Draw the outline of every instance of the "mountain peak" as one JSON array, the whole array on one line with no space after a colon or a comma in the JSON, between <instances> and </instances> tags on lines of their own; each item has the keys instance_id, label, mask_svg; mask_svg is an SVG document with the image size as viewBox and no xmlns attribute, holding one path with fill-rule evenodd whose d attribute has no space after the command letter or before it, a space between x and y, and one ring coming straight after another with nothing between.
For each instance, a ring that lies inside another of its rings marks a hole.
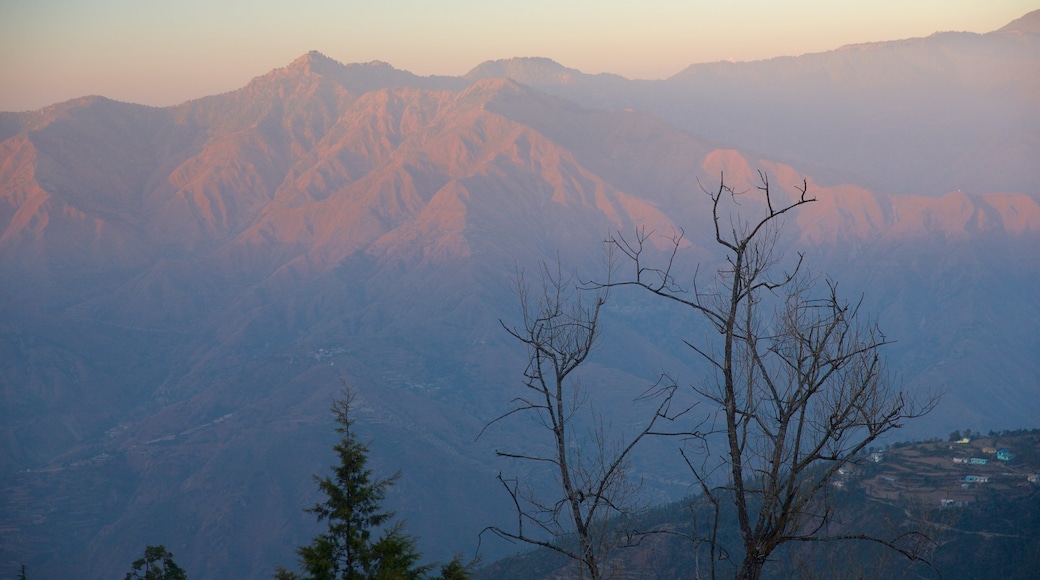
<instances>
[{"instance_id":1,"label":"mountain peak","mask_svg":"<svg viewBox=\"0 0 1040 580\"><path fill-rule=\"evenodd\" d=\"M304 70L319 74L326 74L344 69L344 65L316 50L312 50L293 61L287 68L290 70Z\"/></svg>"},{"instance_id":2,"label":"mountain peak","mask_svg":"<svg viewBox=\"0 0 1040 580\"><path fill-rule=\"evenodd\" d=\"M1040 9L1028 13L1004 26L997 32L1023 32L1036 34L1040 34Z\"/></svg>"},{"instance_id":3,"label":"mountain peak","mask_svg":"<svg viewBox=\"0 0 1040 580\"><path fill-rule=\"evenodd\" d=\"M326 62L335 62L333 59L316 50L311 50L293 61L292 65L307 64Z\"/></svg>"},{"instance_id":4,"label":"mountain peak","mask_svg":"<svg viewBox=\"0 0 1040 580\"><path fill-rule=\"evenodd\" d=\"M389 87L411 86L427 88L439 88L464 86L466 82L456 78L440 77L419 77L407 71L398 69L383 61L344 64L329 57L318 51L311 51L301 56L285 67L274 70L258 79L263 83L274 79L280 82L290 79L295 81L307 76L316 76L337 83L352 92L358 94Z\"/></svg>"},{"instance_id":5,"label":"mountain peak","mask_svg":"<svg viewBox=\"0 0 1040 580\"><path fill-rule=\"evenodd\" d=\"M465 78L469 80L476 80L493 77L502 77L526 84L541 84L550 83L566 84L584 75L581 71L565 67L549 58L539 57L516 57L516 58L487 61L479 65L466 74Z\"/></svg>"}]
</instances>

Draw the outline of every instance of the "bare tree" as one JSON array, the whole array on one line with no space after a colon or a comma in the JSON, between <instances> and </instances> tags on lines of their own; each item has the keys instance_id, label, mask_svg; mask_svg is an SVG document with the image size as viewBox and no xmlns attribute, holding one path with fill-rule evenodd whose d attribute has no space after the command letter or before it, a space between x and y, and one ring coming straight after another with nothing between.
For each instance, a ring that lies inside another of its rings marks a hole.
<instances>
[{"instance_id":1,"label":"bare tree","mask_svg":"<svg viewBox=\"0 0 1040 580\"><path fill-rule=\"evenodd\" d=\"M498 456L531 462L548 468L556 483L555 491L538 493L530 483L498 475L515 506L517 522L515 531L492 526L486 529L504 538L554 550L579 563L580 577L603 578L603 555L627 541L626 532L618 527L618 517L628 515L634 507L639 485L631 476L629 464L632 451L643 438L657 433L654 426L661 420L671 421L683 413L670 412L675 386L663 378L639 398L656 401L652 416L641 430L628 438L614 434L603 416L594 411L576 371L586 362L596 343L600 313L607 295L579 291L558 266L554 273L543 263L540 293L533 298L521 272L517 278L523 325L503 328L527 348L528 363L523 375L524 394L513 400L513 408L484 427L518 414L534 416L549 435L549 450L543 454L532 451L533 443L518 443L519 451L496 451Z\"/></svg>"},{"instance_id":2,"label":"bare tree","mask_svg":"<svg viewBox=\"0 0 1040 580\"><path fill-rule=\"evenodd\" d=\"M633 238L615 235L607 243L635 268L630 280L597 285L601 289L632 284L700 313L714 331L704 343L685 342L712 370L711 376L694 390L718 407L715 432L725 440L721 454L706 448L703 462L684 456L708 500L717 508L722 498L734 502L744 553L736 578L757 579L773 551L784 543L853 540L877 542L911 558L919 558L913 538L882 538L830 531L835 514L831 491L842 467L862 455L875 439L934 408L936 397L920 401L906 393L885 366L879 350L889 342L873 320L862 317L859 304L840 299L835 282L822 284L804 271L801 253L784 273L778 243L784 216L811 201L804 180L795 197L783 202L771 192L767 176L760 171L758 191L736 192L721 179L718 189L710 192L715 239L726 255L709 289L700 289L695 271L686 287L680 282L677 261L684 233L673 234L670 253L656 265L646 249L652 233L639 229ZM711 541L713 577L716 545Z\"/></svg>"}]
</instances>

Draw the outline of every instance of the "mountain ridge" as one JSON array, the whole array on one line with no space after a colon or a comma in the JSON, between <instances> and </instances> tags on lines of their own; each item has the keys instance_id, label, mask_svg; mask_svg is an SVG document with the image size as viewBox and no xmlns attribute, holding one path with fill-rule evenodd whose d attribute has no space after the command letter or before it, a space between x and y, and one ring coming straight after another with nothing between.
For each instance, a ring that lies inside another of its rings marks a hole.
<instances>
[{"instance_id":1,"label":"mountain ridge","mask_svg":"<svg viewBox=\"0 0 1040 580\"><path fill-rule=\"evenodd\" d=\"M327 402L343 379L357 388L376 466L405 471L393 503L434 558L449 557L491 522L509 521L509 504L497 495L495 445L515 434L498 432L472 443L488 417L498 416L523 368L522 355L499 329L516 312L513 276L558 259L582 280L602 277L601 242L608 233L646 227L653 253L668 251L673 234L684 232L678 255L684 280L717 264L708 196L722 178L738 192L754 192L764 171L778 200L806 182L817 201L788 222L780 248L807 253L817 271L860 293L896 338L890 358L914 384L947 385L946 408L915 429L980 427L999 415L1012 428L1040 413L1034 400L1040 313L1031 292L1040 279L1032 252L1040 235L1040 200L1036 191L943 192L942 197L880 191L854 181L833 183L787 161L697 135L650 111L596 108L503 77L465 81L416 77L383 64L341 65L318 54L309 54L236 90L160 110L92 98L17 117L20 129L0 142L0 394L7 403L0 413L0 499L0 544L3 558L27 561L42 574L61 576L88 569L110 577L137 554L146 528L195 574L263 576L294 559L291 547L309 537L312 524L300 510L314 493L308 474L324 469L332 434ZM679 340L708 334L696 319L644 299L619 294L608 304L606 340L589 373L590 384L602 385L598 409L633 411L632 396L667 370L690 383L704 374ZM656 447L638 471L655 502L686 494L683 469ZM59 497L70 497L72 518L49 510ZM42 549L48 539L64 543L59 551ZM762 210L745 196L742 210Z\"/></svg>"},{"instance_id":2,"label":"mountain ridge","mask_svg":"<svg viewBox=\"0 0 1040 580\"><path fill-rule=\"evenodd\" d=\"M1040 10L1034 10L1011 22L998 30L1002 32L1024 32L1034 34L1040 34Z\"/></svg>"}]
</instances>

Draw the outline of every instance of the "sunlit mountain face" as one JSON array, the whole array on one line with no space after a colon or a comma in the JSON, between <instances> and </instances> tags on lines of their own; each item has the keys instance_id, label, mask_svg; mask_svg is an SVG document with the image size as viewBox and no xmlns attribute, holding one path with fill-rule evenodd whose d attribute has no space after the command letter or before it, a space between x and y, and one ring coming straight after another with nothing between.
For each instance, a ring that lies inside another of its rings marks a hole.
<instances>
[{"instance_id":1,"label":"sunlit mountain face","mask_svg":"<svg viewBox=\"0 0 1040 580\"><path fill-rule=\"evenodd\" d=\"M539 425L520 421L476 435L516 397L525 355L501 327L518 321L517 272L532 280L540 261L559 262L579 280L606 280L602 241L613 232L651 231L652 252L665 252L675 231L685 233L676 260L681 275L707 283L719 260L707 195L721 180L752 198L765 174L777 199L790 199L804 183L816 201L786 220L779 247L862 303L894 342L886 351L890 366L906 385L945 392L937 410L903 429L905 438L943 436L952 430L1033 427L1040 414L1040 258L1040 177L1034 157L1040 146L1040 28L1034 13L990 35L949 34L755 63L695 66L667 81L650 82L581 73L546 60L524 59L483 64L464 77L419 77L382 63L344 65L312 52L236 91L159 109L87 97L28 113L0 113L0 552L4 562L26 562L35 577L118 577L148 544L165 544L193 577L262 577L295 562L294 548L318 531L306 508L318 498L311 475L327 469L335 436L328 406L343 379L358 392L357 427L371 440L374 469L403 474L388 500L431 560L475 550L480 529L510 522L511 503L494 476L506 466L493 450L520 440L538 441ZM665 372L687 385L701 382L707 371L682 340L702 340L710 330L693 315L640 293L612 293L600 346L585 374L595 405L621 428L641 422L636 397ZM693 482L670 440L648 444L635 464L650 503L682 497ZM516 548L485 540L480 549L490 559Z\"/></svg>"}]
</instances>

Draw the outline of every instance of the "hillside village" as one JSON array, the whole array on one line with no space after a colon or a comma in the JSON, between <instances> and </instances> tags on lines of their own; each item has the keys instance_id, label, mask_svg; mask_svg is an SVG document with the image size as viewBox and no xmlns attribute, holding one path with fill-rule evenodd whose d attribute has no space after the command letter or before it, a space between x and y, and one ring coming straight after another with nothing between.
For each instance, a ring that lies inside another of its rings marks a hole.
<instances>
[{"instance_id":1,"label":"hillside village","mask_svg":"<svg viewBox=\"0 0 1040 580\"><path fill-rule=\"evenodd\" d=\"M855 482L872 499L896 501L917 500L924 506L951 507L965 506L978 501L1027 495L1040 489L1040 430L1006 432L982 437L978 434L954 432L948 441L935 440L910 444L896 444L884 450L871 452L862 464L843 469L842 478L834 483L839 489Z\"/></svg>"},{"instance_id":2,"label":"hillside village","mask_svg":"<svg viewBox=\"0 0 1040 580\"><path fill-rule=\"evenodd\" d=\"M988 433L955 433L947 440L900 442L865 454L860 461L844 466L832 484L842 498L843 522L878 537L890 537L892 530L918 530L934 542L926 557L931 566L865 551L847 551L849 544L830 554L824 550L815 555L825 571L829 556L837 558L845 565L857 557L857 566L875 566L859 570L866 577L890 577L895 574L932 578L937 570L943 579L1006 578L1032 578L1040 557L1036 531L1040 492L1040 429ZM635 550L618 552L612 563L616 570L629 569L639 578L652 573L664 578L681 574L704 564L690 547L690 505L671 504L654 510L638 525L668 529L672 533L649 538ZM572 563L544 551L534 551L498 562L479 573L477 579L525 579L534 568L548 578L554 571L562 576ZM796 551L778 559L767 573L767 578L785 578L796 572L783 565L805 555ZM738 541L735 528L722 529L722 543ZM701 516L710 518L710 507L703 502ZM964 561L964 553L972 553L971 561Z\"/></svg>"}]
</instances>

